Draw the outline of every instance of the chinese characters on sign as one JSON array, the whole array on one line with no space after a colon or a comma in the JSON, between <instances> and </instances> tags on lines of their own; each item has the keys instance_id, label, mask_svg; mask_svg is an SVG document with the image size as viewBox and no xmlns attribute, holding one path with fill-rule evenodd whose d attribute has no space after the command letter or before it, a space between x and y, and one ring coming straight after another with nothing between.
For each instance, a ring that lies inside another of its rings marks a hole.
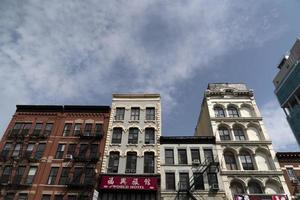
<instances>
[{"instance_id":1,"label":"chinese characters on sign","mask_svg":"<svg viewBox=\"0 0 300 200\"><path fill-rule=\"evenodd\" d=\"M131 177L125 176L127 177L115 176L102 176L101 184L100 185L100 189L124 189L143 190L156 190L157 188L157 178L155 177Z\"/></svg>"}]
</instances>

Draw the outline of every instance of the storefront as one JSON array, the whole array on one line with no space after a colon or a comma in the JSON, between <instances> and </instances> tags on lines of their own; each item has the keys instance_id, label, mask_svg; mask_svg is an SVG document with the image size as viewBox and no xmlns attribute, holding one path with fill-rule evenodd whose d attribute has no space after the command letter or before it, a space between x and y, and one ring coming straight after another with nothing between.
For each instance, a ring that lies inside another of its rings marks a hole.
<instances>
[{"instance_id":1,"label":"storefront","mask_svg":"<svg viewBox=\"0 0 300 200\"><path fill-rule=\"evenodd\" d=\"M158 188L159 178L158 176L130 176L122 175L124 176L110 175L102 175L99 187L99 200L158 200L159 198Z\"/></svg>"},{"instance_id":2,"label":"storefront","mask_svg":"<svg viewBox=\"0 0 300 200\"><path fill-rule=\"evenodd\" d=\"M246 195L235 195L235 200L288 200L288 199L287 195L248 195L244 194Z\"/></svg>"}]
</instances>

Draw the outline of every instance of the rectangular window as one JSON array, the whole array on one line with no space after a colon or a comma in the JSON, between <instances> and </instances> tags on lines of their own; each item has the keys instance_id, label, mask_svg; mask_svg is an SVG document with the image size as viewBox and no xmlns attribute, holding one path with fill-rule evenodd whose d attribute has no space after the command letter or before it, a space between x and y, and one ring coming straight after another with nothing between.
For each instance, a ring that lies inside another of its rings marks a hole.
<instances>
[{"instance_id":1,"label":"rectangular window","mask_svg":"<svg viewBox=\"0 0 300 200\"><path fill-rule=\"evenodd\" d=\"M62 170L61 175L59 181L59 185L65 185L67 183L68 177L70 170L70 168L66 167L65 166Z\"/></svg>"},{"instance_id":2,"label":"rectangular window","mask_svg":"<svg viewBox=\"0 0 300 200\"><path fill-rule=\"evenodd\" d=\"M146 128L145 131L145 144L154 144L155 142L155 132L154 128Z\"/></svg>"},{"instance_id":3,"label":"rectangular window","mask_svg":"<svg viewBox=\"0 0 300 200\"><path fill-rule=\"evenodd\" d=\"M155 120L155 108L153 107L147 107L146 110L146 120Z\"/></svg>"},{"instance_id":4,"label":"rectangular window","mask_svg":"<svg viewBox=\"0 0 300 200\"><path fill-rule=\"evenodd\" d=\"M47 144L43 143L39 143L37 149L35 153L35 159L39 160L40 159L42 158L45 148L45 145Z\"/></svg>"},{"instance_id":5,"label":"rectangular window","mask_svg":"<svg viewBox=\"0 0 300 200\"><path fill-rule=\"evenodd\" d=\"M49 185L55 185L56 178L58 171L59 167L52 167L50 171L50 172L47 183Z\"/></svg>"},{"instance_id":6,"label":"rectangular window","mask_svg":"<svg viewBox=\"0 0 300 200\"><path fill-rule=\"evenodd\" d=\"M84 134L84 135L89 136L92 134L92 124L91 123L87 123L86 125L85 123Z\"/></svg>"},{"instance_id":7,"label":"rectangular window","mask_svg":"<svg viewBox=\"0 0 300 200\"><path fill-rule=\"evenodd\" d=\"M6 142L8 143L5 143L3 150L1 152L1 158L6 159L8 158L10 151L12 148L12 143Z\"/></svg>"},{"instance_id":8,"label":"rectangular window","mask_svg":"<svg viewBox=\"0 0 300 200\"><path fill-rule=\"evenodd\" d=\"M67 154L70 155L74 156L75 154L76 148L76 144L69 144L68 147Z\"/></svg>"},{"instance_id":9,"label":"rectangular window","mask_svg":"<svg viewBox=\"0 0 300 200\"><path fill-rule=\"evenodd\" d=\"M19 134L20 131L23 125L22 123L15 123L14 127L13 128L11 133L12 135L16 135Z\"/></svg>"},{"instance_id":10,"label":"rectangular window","mask_svg":"<svg viewBox=\"0 0 300 200\"><path fill-rule=\"evenodd\" d=\"M131 110L131 118L129 119L134 120L139 120L140 116L140 108L136 107L132 107Z\"/></svg>"},{"instance_id":11,"label":"rectangular window","mask_svg":"<svg viewBox=\"0 0 300 200\"><path fill-rule=\"evenodd\" d=\"M186 149L178 149L178 164L187 164L187 156Z\"/></svg>"},{"instance_id":12,"label":"rectangular window","mask_svg":"<svg viewBox=\"0 0 300 200\"><path fill-rule=\"evenodd\" d=\"M88 148L88 144L80 144L79 155L77 156L81 159L83 159L87 156L86 155Z\"/></svg>"},{"instance_id":13,"label":"rectangular window","mask_svg":"<svg viewBox=\"0 0 300 200\"><path fill-rule=\"evenodd\" d=\"M42 196L42 200L50 200L51 199L51 195L45 194Z\"/></svg>"},{"instance_id":14,"label":"rectangular window","mask_svg":"<svg viewBox=\"0 0 300 200\"><path fill-rule=\"evenodd\" d=\"M9 193L5 195L5 200L14 200L15 194L16 193Z\"/></svg>"},{"instance_id":15,"label":"rectangular window","mask_svg":"<svg viewBox=\"0 0 300 200\"><path fill-rule=\"evenodd\" d=\"M137 144L138 142L138 135L139 129L137 128L130 128L129 131L128 140L128 144Z\"/></svg>"},{"instance_id":16,"label":"rectangular window","mask_svg":"<svg viewBox=\"0 0 300 200\"><path fill-rule=\"evenodd\" d=\"M189 187L189 174L187 173L179 173L179 189L182 190L187 190Z\"/></svg>"},{"instance_id":17,"label":"rectangular window","mask_svg":"<svg viewBox=\"0 0 300 200\"><path fill-rule=\"evenodd\" d=\"M37 168L38 167L32 166L34 167L30 167L26 180L26 184L32 184L36 174Z\"/></svg>"},{"instance_id":18,"label":"rectangular window","mask_svg":"<svg viewBox=\"0 0 300 200\"><path fill-rule=\"evenodd\" d=\"M20 193L22 194L19 194L18 200L28 200L28 194L24 193Z\"/></svg>"},{"instance_id":19,"label":"rectangular window","mask_svg":"<svg viewBox=\"0 0 300 200\"><path fill-rule=\"evenodd\" d=\"M25 172L26 167L24 166L19 166L16 171L16 174L14 178L14 183L18 184L22 183L22 178Z\"/></svg>"},{"instance_id":20,"label":"rectangular window","mask_svg":"<svg viewBox=\"0 0 300 200\"><path fill-rule=\"evenodd\" d=\"M154 173L154 153L152 152L146 152L144 155L144 173Z\"/></svg>"},{"instance_id":21,"label":"rectangular window","mask_svg":"<svg viewBox=\"0 0 300 200\"><path fill-rule=\"evenodd\" d=\"M85 170L85 174L84 183L89 184L93 184L95 175L94 168L88 168Z\"/></svg>"},{"instance_id":22,"label":"rectangular window","mask_svg":"<svg viewBox=\"0 0 300 200\"><path fill-rule=\"evenodd\" d=\"M199 149L191 149L191 153L192 163L200 163L200 154Z\"/></svg>"},{"instance_id":23,"label":"rectangular window","mask_svg":"<svg viewBox=\"0 0 300 200\"><path fill-rule=\"evenodd\" d=\"M74 171L72 182L77 184L81 183L81 177L83 172L83 168L79 167L76 167Z\"/></svg>"},{"instance_id":24,"label":"rectangular window","mask_svg":"<svg viewBox=\"0 0 300 200\"><path fill-rule=\"evenodd\" d=\"M167 173L165 174L166 190L175 190L175 173Z\"/></svg>"},{"instance_id":25,"label":"rectangular window","mask_svg":"<svg viewBox=\"0 0 300 200\"><path fill-rule=\"evenodd\" d=\"M66 145L64 144L58 144L57 151L56 152L55 159L62 159L63 157L64 152L65 148Z\"/></svg>"},{"instance_id":26,"label":"rectangular window","mask_svg":"<svg viewBox=\"0 0 300 200\"><path fill-rule=\"evenodd\" d=\"M165 149L165 164L173 165L174 163L174 153L173 149Z\"/></svg>"},{"instance_id":27,"label":"rectangular window","mask_svg":"<svg viewBox=\"0 0 300 200\"><path fill-rule=\"evenodd\" d=\"M40 134L42 129L42 125L44 124L40 123L36 123L35 127L32 134L35 136L39 136Z\"/></svg>"},{"instance_id":28,"label":"rectangular window","mask_svg":"<svg viewBox=\"0 0 300 200\"><path fill-rule=\"evenodd\" d=\"M19 157L21 150L21 145L22 144L18 143L14 146L16 147L14 148L12 156L15 157Z\"/></svg>"},{"instance_id":29,"label":"rectangular window","mask_svg":"<svg viewBox=\"0 0 300 200\"><path fill-rule=\"evenodd\" d=\"M123 107L120 107L116 108L116 111L115 120L124 120L125 110L125 108Z\"/></svg>"},{"instance_id":30,"label":"rectangular window","mask_svg":"<svg viewBox=\"0 0 300 200\"><path fill-rule=\"evenodd\" d=\"M195 190L203 190L205 189L204 184L203 178L203 174L199 173L195 173L193 174L194 178L194 186Z\"/></svg>"},{"instance_id":31,"label":"rectangular window","mask_svg":"<svg viewBox=\"0 0 300 200\"><path fill-rule=\"evenodd\" d=\"M102 124L95 124L95 135L98 136L103 135L103 131Z\"/></svg>"},{"instance_id":32,"label":"rectangular window","mask_svg":"<svg viewBox=\"0 0 300 200\"><path fill-rule=\"evenodd\" d=\"M12 166L5 166L3 170L2 175L0 179L0 183L8 183L11 178L12 170Z\"/></svg>"},{"instance_id":33,"label":"rectangular window","mask_svg":"<svg viewBox=\"0 0 300 200\"><path fill-rule=\"evenodd\" d=\"M32 125L32 123L25 123L21 132L21 134L25 136L26 134L27 136Z\"/></svg>"},{"instance_id":34,"label":"rectangular window","mask_svg":"<svg viewBox=\"0 0 300 200\"><path fill-rule=\"evenodd\" d=\"M286 168L287 172L287 174L290 180L297 180L298 179L293 168Z\"/></svg>"},{"instance_id":35,"label":"rectangular window","mask_svg":"<svg viewBox=\"0 0 300 200\"><path fill-rule=\"evenodd\" d=\"M74 136L79 136L81 133L81 128L82 124L78 123L76 123L74 129Z\"/></svg>"},{"instance_id":36,"label":"rectangular window","mask_svg":"<svg viewBox=\"0 0 300 200\"><path fill-rule=\"evenodd\" d=\"M63 200L63 195L55 195L54 200Z\"/></svg>"},{"instance_id":37,"label":"rectangular window","mask_svg":"<svg viewBox=\"0 0 300 200\"><path fill-rule=\"evenodd\" d=\"M211 187L214 186L212 185L218 186L218 182L217 175L216 173L209 173L207 174L208 180L208 182Z\"/></svg>"},{"instance_id":38,"label":"rectangular window","mask_svg":"<svg viewBox=\"0 0 300 200\"><path fill-rule=\"evenodd\" d=\"M90 157L91 159L95 159L99 157L98 150L98 144L92 144L90 150Z\"/></svg>"},{"instance_id":39,"label":"rectangular window","mask_svg":"<svg viewBox=\"0 0 300 200\"><path fill-rule=\"evenodd\" d=\"M119 153L117 152L111 152L109 158L109 162L107 172L110 173L118 173L119 157Z\"/></svg>"},{"instance_id":40,"label":"rectangular window","mask_svg":"<svg viewBox=\"0 0 300 200\"><path fill-rule=\"evenodd\" d=\"M35 144L33 143L29 143L26 150L24 155L26 159L27 158L31 158L32 154Z\"/></svg>"},{"instance_id":41,"label":"rectangular window","mask_svg":"<svg viewBox=\"0 0 300 200\"><path fill-rule=\"evenodd\" d=\"M125 173L136 173L136 169L137 153L135 152L128 152L127 155L126 168Z\"/></svg>"},{"instance_id":42,"label":"rectangular window","mask_svg":"<svg viewBox=\"0 0 300 200\"><path fill-rule=\"evenodd\" d=\"M113 128L112 139L112 144L121 144L122 136L122 128Z\"/></svg>"},{"instance_id":43,"label":"rectangular window","mask_svg":"<svg viewBox=\"0 0 300 200\"><path fill-rule=\"evenodd\" d=\"M53 123L47 123L45 127L44 134L44 136L49 136L51 134L53 127Z\"/></svg>"},{"instance_id":44,"label":"rectangular window","mask_svg":"<svg viewBox=\"0 0 300 200\"><path fill-rule=\"evenodd\" d=\"M71 131L72 124L70 123L66 123L64 127L63 136L69 136Z\"/></svg>"},{"instance_id":45,"label":"rectangular window","mask_svg":"<svg viewBox=\"0 0 300 200\"><path fill-rule=\"evenodd\" d=\"M212 162L214 159L212 149L204 149L204 156L206 160L207 161Z\"/></svg>"}]
</instances>

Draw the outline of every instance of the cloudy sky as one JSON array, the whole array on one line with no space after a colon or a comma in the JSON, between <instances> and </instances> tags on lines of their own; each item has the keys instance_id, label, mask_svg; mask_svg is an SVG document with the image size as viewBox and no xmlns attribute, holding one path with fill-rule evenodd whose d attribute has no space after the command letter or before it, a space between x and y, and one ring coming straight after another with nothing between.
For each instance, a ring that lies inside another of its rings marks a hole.
<instances>
[{"instance_id":1,"label":"cloudy sky","mask_svg":"<svg viewBox=\"0 0 300 200\"><path fill-rule=\"evenodd\" d=\"M276 99L273 92L272 80L277 71L276 66L283 55L300 35L299 17L300 0L285 1L275 0L249 0L245 1L235 0L192 0L188 1L135 0L128 1L116 0L103 1L99 0L54 0L50 1L34 0L0 0L0 94L1 98L0 111L0 129L2 134L18 104L111 104L111 94L119 92L160 92L163 99L163 135L193 135L204 91L209 82L243 82L255 91L257 102L263 114L268 131L274 142L275 149L294 151L299 149Z\"/></svg>"}]
</instances>

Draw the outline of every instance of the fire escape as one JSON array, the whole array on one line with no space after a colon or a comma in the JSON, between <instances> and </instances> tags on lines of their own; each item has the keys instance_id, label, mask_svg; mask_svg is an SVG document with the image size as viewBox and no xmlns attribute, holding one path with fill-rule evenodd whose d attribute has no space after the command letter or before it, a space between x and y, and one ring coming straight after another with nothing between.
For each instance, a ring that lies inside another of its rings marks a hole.
<instances>
[{"instance_id":1,"label":"fire escape","mask_svg":"<svg viewBox=\"0 0 300 200\"><path fill-rule=\"evenodd\" d=\"M97 163L100 159L100 155L99 150L100 142L103 136L103 128L101 125L100 129L93 131L95 132L84 130L83 132L79 131L75 131L74 135L79 137L76 144L77 148L79 145L79 149L77 152L74 148L74 153L65 155L65 161L68 161L67 168L69 169L68 173L68 177L66 183L67 187L64 196L71 191L75 191L79 194L78 199L91 199L94 189L97 183L97 177L96 179L97 174L96 169ZM92 148L92 145L97 145L96 148Z\"/></svg>"},{"instance_id":2,"label":"fire escape","mask_svg":"<svg viewBox=\"0 0 300 200\"><path fill-rule=\"evenodd\" d=\"M184 182L178 182L178 189L177 194L175 198L175 200L196 200L203 199L197 195L195 191L196 190L195 186L200 180L199 181L200 176L196 177L193 174L189 179L188 181ZM194 174L198 174L202 176L202 178L204 173L215 173L219 172L219 164L218 159L217 157L213 158L211 157L207 157L204 162L200 163L194 167L193 172ZM210 184L210 192L217 192L219 189L218 183L214 183Z\"/></svg>"},{"instance_id":3,"label":"fire escape","mask_svg":"<svg viewBox=\"0 0 300 200\"><path fill-rule=\"evenodd\" d=\"M35 130L30 134L31 124L24 124L18 129L14 129L10 130L7 137L7 142L11 141L9 148L5 149L5 147L0 153L0 163L3 168L2 173L0 179L0 189L9 190L20 190L25 189L32 186L34 175L30 175L24 176L29 167L31 163L39 162L43 154L43 150L42 152L36 151L35 155L33 155L34 144L32 144L32 148L28 148L29 143L33 140L46 139L52 131L44 130L43 133L41 129Z\"/></svg>"}]
</instances>

